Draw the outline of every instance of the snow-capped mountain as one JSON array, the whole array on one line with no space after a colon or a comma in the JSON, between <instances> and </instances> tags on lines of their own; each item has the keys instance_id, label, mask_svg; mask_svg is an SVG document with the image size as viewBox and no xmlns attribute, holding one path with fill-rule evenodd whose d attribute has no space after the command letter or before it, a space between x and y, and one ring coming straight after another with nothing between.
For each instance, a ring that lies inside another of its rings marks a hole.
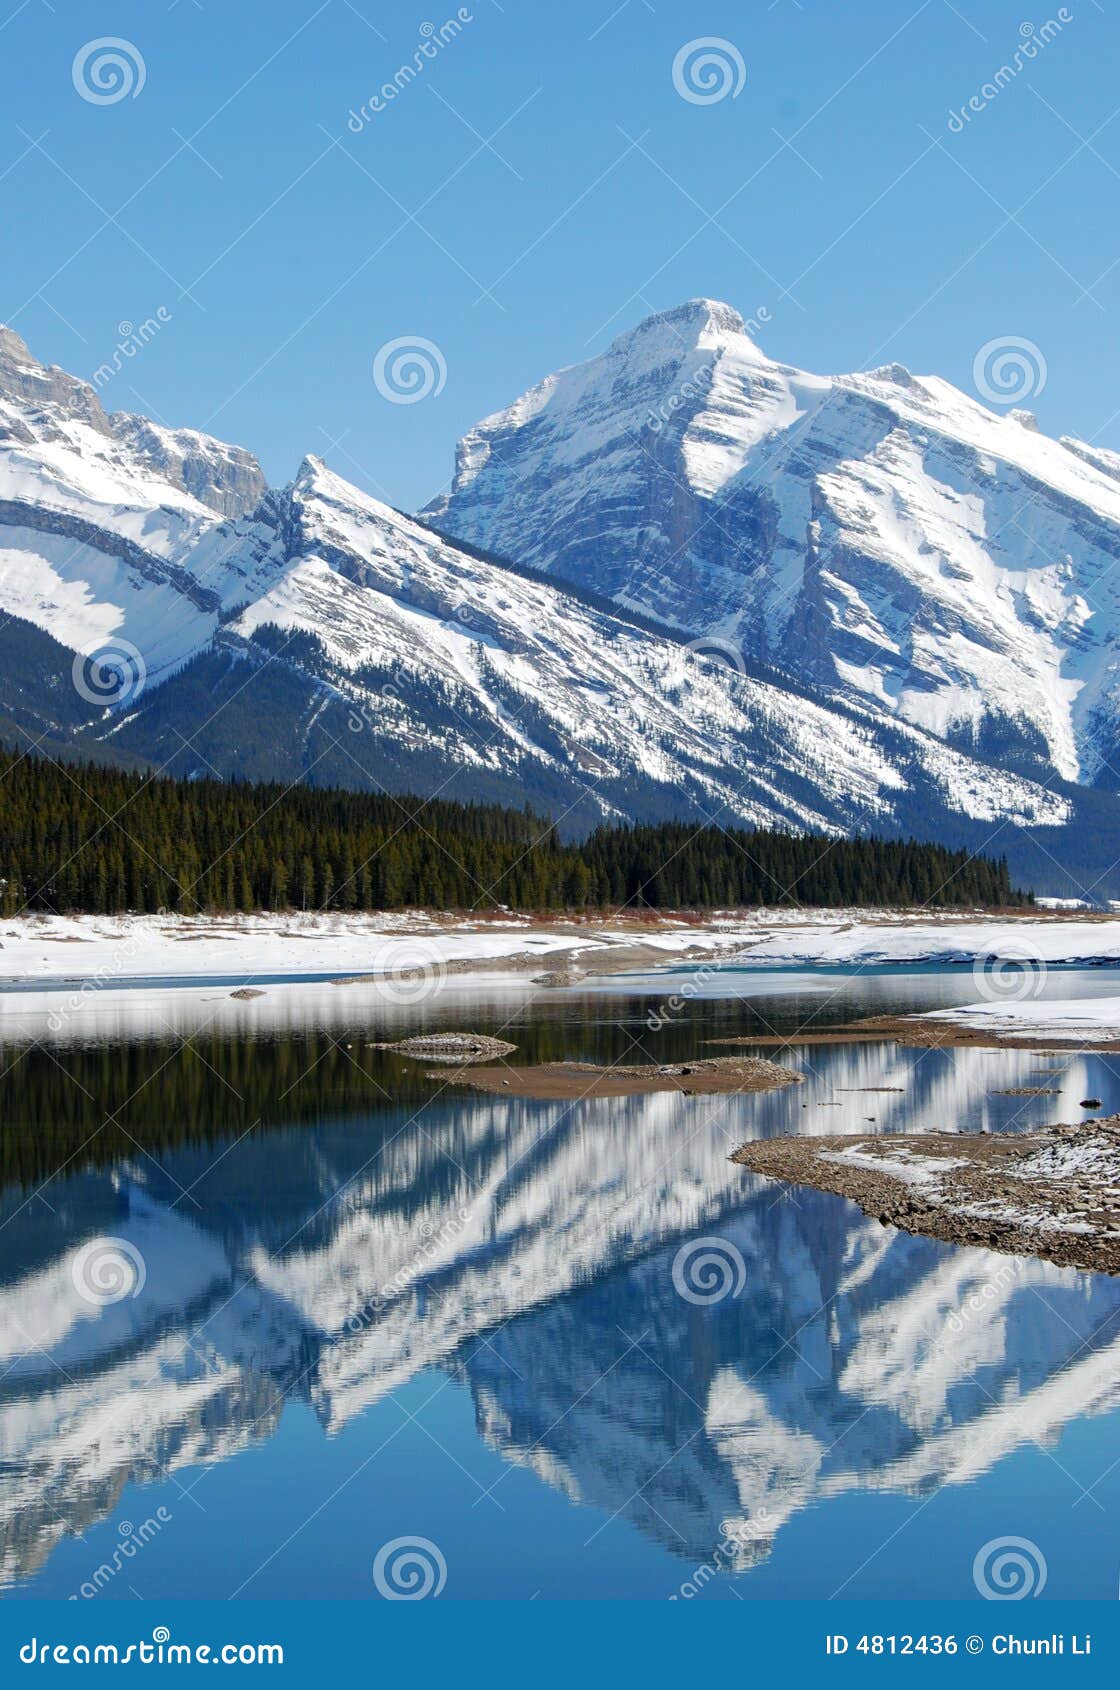
<instances>
[{"instance_id":1,"label":"snow-capped mountain","mask_svg":"<svg viewBox=\"0 0 1120 1690\"><path fill-rule=\"evenodd\" d=\"M515 532L526 491L512 472L506 490L509 515L481 537L525 547L526 559L498 560L364 494L309 456L289 487L270 491L250 454L204 435L105 412L92 387L36 360L12 331L0 331L0 738L18 732L188 774L217 773L426 792L547 807L573 833L603 818L685 818L851 832L910 832L956 844L982 844L1006 826L998 848L1013 850L1016 829L1045 829L1054 856L1079 815L1077 791L1050 788L1032 769L998 767L837 680L794 681L768 662L733 664L689 644L657 618L683 623L688 567L672 568L638 611L588 591L586 581L637 603L621 505L617 541L601 546L612 571L572 586L522 563L544 562L536 536ZM579 499L594 511L596 478L618 481L617 380L594 398L595 366L588 367L586 404L566 403L582 455ZM704 443L686 442L689 471L713 491L743 452L712 424ZM499 450L469 445L448 521L474 486L495 491ZM571 385L565 376L517 409L511 452L534 409L547 420L547 395ZM637 418L655 391L635 370L628 382ZM736 338L728 318L711 312L707 337ZM794 404L771 378L775 417ZM541 488L539 530L548 532L551 494ZM725 597L739 578L728 565L719 577ZM587 539L581 515L556 516ZM1087 479L1103 473L1078 458Z\"/></svg>"},{"instance_id":2,"label":"snow-capped mountain","mask_svg":"<svg viewBox=\"0 0 1120 1690\"><path fill-rule=\"evenodd\" d=\"M1120 783L1120 456L1071 439L1047 439L1025 410L998 415L937 377L915 377L898 364L863 374L819 377L776 362L759 349L734 309L702 298L649 318L589 362L561 370L473 429L459 445L454 487L424 513L443 532L610 595L619 602L865 702L883 717L910 722L952 743L1039 773L1116 790Z\"/></svg>"}]
</instances>

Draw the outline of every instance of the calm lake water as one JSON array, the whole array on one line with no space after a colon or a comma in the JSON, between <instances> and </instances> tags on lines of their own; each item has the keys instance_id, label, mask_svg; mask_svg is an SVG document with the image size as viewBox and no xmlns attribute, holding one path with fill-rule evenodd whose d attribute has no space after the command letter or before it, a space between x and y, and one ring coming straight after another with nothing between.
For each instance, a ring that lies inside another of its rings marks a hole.
<instances>
[{"instance_id":1,"label":"calm lake water","mask_svg":"<svg viewBox=\"0 0 1120 1690\"><path fill-rule=\"evenodd\" d=\"M727 1161L744 1139L775 1133L979 1128L1002 1131L1081 1116L1085 1097L1120 1110L1120 1057L796 1043L782 1057L806 1083L764 1096L535 1103L466 1092L368 1044L434 1026L501 1032L526 1060L662 1060L705 1053L704 1040L836 1026L862 1015L975 1000L970 973L802 974L727 970L568 994L476 981L409 1008L387 1003L368 985L271 992L251 1002L200 992L0 1009L0 1581L11 1596L379 1598L386 1579L417 1577L455 1598L973 1597L975 1556L995 1538L1028 1538L1047 1565L1045 1596L1115 1598L1120 1567L1120 1281L903 1236L832 1197L764 1182ZM1050 972L1048 996L1117 992L1115 972ZM647 1021L682 986L689 1001L656 1031ZM1027 1084L1052 1095L1000 1095Z\"/></svg>"}]
</instances>

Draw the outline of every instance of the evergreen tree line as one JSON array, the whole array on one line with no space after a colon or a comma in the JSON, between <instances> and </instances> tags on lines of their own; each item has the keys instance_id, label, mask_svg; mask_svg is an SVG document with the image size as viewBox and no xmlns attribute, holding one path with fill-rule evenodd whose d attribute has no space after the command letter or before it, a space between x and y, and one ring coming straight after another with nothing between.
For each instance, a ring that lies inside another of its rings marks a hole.
<instances>
[{"instance_id":1,"label":"evergreen tree line","mask_svg":"<svg viewBox=\"0 0 1120 1690\"><path fill-rule=\"evenodd\" d=\"M706 908L788 903L811 905L1011 905L1028 901L1012 889L1006 862L912 841L837 840L765 830L697 829L683 823L599 828L580 844L562 843L549 821L524 810L329 789L157 778L91 764L68 765L0 746L0 913L10 916L23 910L92 913L434 908L595 909L624 905L654 908Z\"/></svg>"}]
</instances>

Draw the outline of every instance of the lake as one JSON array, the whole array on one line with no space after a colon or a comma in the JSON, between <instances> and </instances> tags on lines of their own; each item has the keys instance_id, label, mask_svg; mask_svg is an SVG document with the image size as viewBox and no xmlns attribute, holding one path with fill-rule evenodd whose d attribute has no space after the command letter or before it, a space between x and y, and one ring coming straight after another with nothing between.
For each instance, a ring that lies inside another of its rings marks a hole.
<instances>
[{"instance_id":1,"label":"lake","mask_svg":"<svg viewBox=\"0 0 1120 1690\"><path fill-rule=\"evenodd\" d=\"M0 1007L0 1577L7 1597L369 1599L439 1590L447 1598L733 1599L976 1595L974 1564L997 1538L1024 1538L1046 1570L1045 1596L1116 1598L1120 1558L1108 1517L1120 1500L1120 1281L898 1234L833 1196L768 1183L727 1161L746 1138L777 1133L1022 1127L1081 1117L1084 1097L1120 1110L1120 1056L795 1042L779 1055L805 1082L767 1095L535 1102L472 1094L371 1043L426 1029L459 1027L509 1037L520 1060L659 1061L715 1052L705 1040L833 1028L858 1017L975 1000L972 974L943 969L800 973L712 967L559 992L486 976L454 981L421 1003L388 1002L376 987L315 984L232 1001L227 983L202 990L67 998L25 1013L13 997ZM1114 970L1049 971L1048 996L1116 992Z\"/></svg>"}]
</instances>

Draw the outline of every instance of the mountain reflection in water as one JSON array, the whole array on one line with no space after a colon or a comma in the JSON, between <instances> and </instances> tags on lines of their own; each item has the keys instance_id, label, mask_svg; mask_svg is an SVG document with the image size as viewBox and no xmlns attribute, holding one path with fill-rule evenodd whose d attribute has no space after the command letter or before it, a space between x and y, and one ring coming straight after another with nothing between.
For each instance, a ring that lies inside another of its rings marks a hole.
<instances>
[{"instance_id":1,"label":"mountain reflection in water","mask_svg":"<svg viewBox=\"0 0 1120 1690\"><path fill-rule=\"evenodd\" d=\"M740 1570L765 1563L784 1527L808 1506L847 1492L881 1490L916 1496L974 1481L1028 1441L1051 1441L1066 1423L1120 1405L1120 1283L1050 1266L906 1237L817 1192L789 1192L728 1163L728 1153L748 1136L794 1130L866 1132L1078 1118L1080 1097L1117 1092L1109 1059L976 1051L901 1051L890 1045L795 1046L784 1059L805 1072L804 1086L748 1098L656 1097L541 1104L461 1093L406 1062L323 1030L255 1040L233 1032L181 1046L150 1041L4 1051L0 1230L0 1577L16 1589L45 1568L62 1540L111 1517L124 1488L234 1459L275 1434L287 1407L300 1403L333 1435L431 1368L449 1373L469 1390L483 1444L599 1520L618 1517L683 1561ZM582 1018L520 1027L518 1045L534 1058L618 1054L637 1033L618 1006L583 1006ZM684 1299L673 1281L681 1244L712 1235L731 1243L746 1265L741 1291L705 1306ZM92 1307L75 1282L80 1251L99 1236L123 1241L146 1269L136 1296ZM677 1030L651 1053L660 1057L725 1027L693 1006L690 1030ZM1028 1074L1058 1097L999 1098ZM261 1523L258 1561L273 1548Z\"/></svg>"}]
</instances>

